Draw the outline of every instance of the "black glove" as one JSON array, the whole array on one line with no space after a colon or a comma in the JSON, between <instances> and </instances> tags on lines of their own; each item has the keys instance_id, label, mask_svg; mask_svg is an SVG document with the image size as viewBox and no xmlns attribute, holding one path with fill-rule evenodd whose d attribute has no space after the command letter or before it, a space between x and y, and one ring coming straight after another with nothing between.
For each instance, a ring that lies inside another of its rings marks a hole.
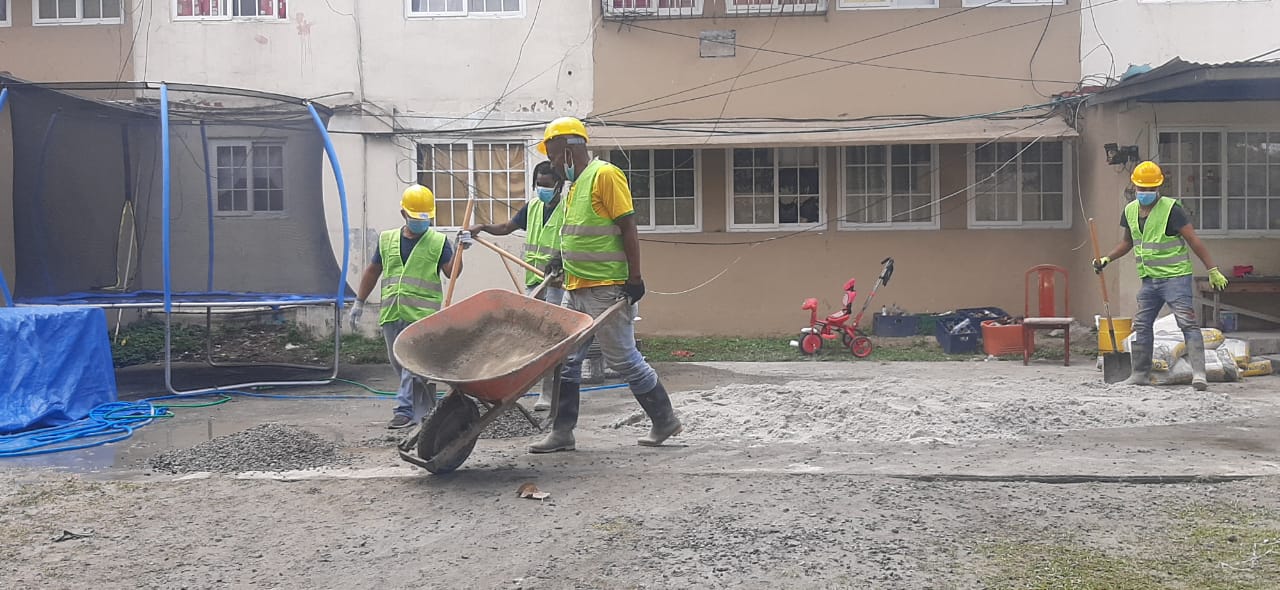
<instances>
[{"instance_id":1,"label":"black glove","mask_svg":"<svg viewBox=\"0 0 1280 590\"><path fill-rule=\"evenodd\" d=\"M627 280L623 287L624 292L631 304L636 304L642 299L646 291L644 281L640 278L633 278Z\"/></svg>"},{"instance_id":2,"label":"black glove","mask_svg":"<svg viewBox=\"0 0 1280 590\"><path fill-rule=\"evenodd\" d=\"M555 274L563 274L563 261L561 257L554 257L543 268L544 277L548 277Z\"/></svg>"}]
</instances>

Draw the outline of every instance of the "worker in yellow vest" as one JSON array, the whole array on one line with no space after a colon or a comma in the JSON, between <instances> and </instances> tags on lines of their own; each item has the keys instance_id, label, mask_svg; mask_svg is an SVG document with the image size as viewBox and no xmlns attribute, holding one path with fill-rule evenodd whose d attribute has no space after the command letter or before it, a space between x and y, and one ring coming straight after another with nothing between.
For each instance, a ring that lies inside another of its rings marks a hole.
<instances>
[{"instance_id":1,"label":"worker in yellow vest","mask_svg":"<svg viewBox=\"0 0 1280 590\"><path fill-rule=\"evenodd\" d=\"M564 219L564 210L559 205L564 182L553 168L550 161L544 161L535 166L533 187L535 194L509 221L499 224L477 224L467 229L474 235L485 233L496 235L507 235L518 229L525 230L524 261L535 267L544 269L553 258L559 255L559 232ZM562 305L565 297L562 280L557 277L539 293L538 299L557 305ZM544 380L534 407L536 411L546 410L550 408L552 377L548 376ZM544 279L530 271L526 271L525 281L526 293L531 293L539 287Z\"/></svg>"},{"instance_id":2,"label":"worker in yellow vest","mask_svg":"<svg viewBox=\"0 0 1280 590\"><path fill-rule=\"evenodd\" d=\"M365 303L381 277L380 322L390 363L399 377L395 409L387 428L396 429L412 426L415 419L413 408L413 390L421 386L416 377L397 362L392 350L395 339L410 324L433 314L440 309L444 298L441 275L451 278L454 250L444 235L432 227L436 209L434 195L428 188L416 184L407 188L402 194L401 213L406 225L380 233L378 249L361 276L354 303L349 315L353 331L362 316ZM470 232L463 230L457 236L463 250L472 244ZM459 259L459 275L462 267Z\"/></svg>"},{"instance_id":3,"label":"worker in yellow vest","mask_svg":"<svg viewBox=\"0 0 1280 590\"><path fill-rule=\"evenodd\" d=\"M657 446L682 431L667 392L653 369L636 348L634 332L635 305L646 292L640 269L640 251L631 193L624 173L614 165L591 157L587 149L588 135L582 121L567 116L548 123L538 150L549 156L556 170L572 184L562 206L565 216L560 235L560 257L552 260L547 269L563 272L568 308L596 317L625 296L630 303L602 323L594 335L570 356L564 367L556 412L551 431L543 440L530 446L532 453L546 453L576 449L573 429L578 420L581 382L581 365L593 340L598 342L606 363L624 379L653 424L648 434L637 442L644 446Z\"/></svg>"},{"instance_id":4,"label":"worker in yellow vest","mask_svg":"<svg viewBox=\"0 0 1280 590\"><path fill-rule=\"evenodd\" d=\"M1093 261L1094 271L1099 273L1112 261L1134 250L1141 286L1137 297L1138 307L1133 326L1136 335L1131 349L1132 375L1124 384L1150 386L1154 337L1153 324L1161 308L1168 304L1184 336L1187 357L1193 372L1192 386L1199 391L1207 390L1204 344L1193 300L1193 269L1189 250L1197 255L1207 269L1211 286L1219 290L1226 288L1227 280L1214 263L1206 247L1196 234L1185 210L1175 199L1159 195L1158 189L1164 182L1164 174L1156 163L1145 160L1134 169L1130 179L1135 186L1136 199L1126 205L1120 224L1125 229L1122 240L1109 255Z\"/></svg>"}]
</instances>

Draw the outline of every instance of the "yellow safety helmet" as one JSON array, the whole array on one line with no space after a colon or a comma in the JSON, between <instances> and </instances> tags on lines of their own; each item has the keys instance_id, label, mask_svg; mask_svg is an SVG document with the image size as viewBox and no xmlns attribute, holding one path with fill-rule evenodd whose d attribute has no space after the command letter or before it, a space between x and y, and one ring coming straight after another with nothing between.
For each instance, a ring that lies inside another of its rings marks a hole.
<instances>
[{"instance_id":1,"label":"yellow safety helmet","mask_svg":"<svg viewBox=\"0 0 1280 590\"><path fill-rule=\"evenodd\" d=\"M547 155L546 142L558 136L571 135L580 136L584 141L588 140L588 135L585 126L581 120L571 117L561 117L552 121L545 127L543 140L536 145L539 152L545 155Z\"/></svg>"},{"instance_id":2,"label":"yellow safety helmet","mask_svg":"<svg viewBox=\"0 0 1280 590\"><path fill-rule=\"evenodd\" d=\"M402 194L401 208L411 219L431 219L435 217L435 197L431 190L419 184L415 184L408 187Z\"/></svg>"},{"instance_id":3,"label":"yellow safety helmet","mask_svg":"<svg viewBox=\"0 0 1280 590\"><path fill-rule=\"evenodd\" d=\"M1144 188L1153 188L1161 186L1164 182L1164 176L1162 170L1155 162L1149 161L1145 161L1136 166L1131 176L1131 179L1134 185Z\"/></svg>"}]
</instances>

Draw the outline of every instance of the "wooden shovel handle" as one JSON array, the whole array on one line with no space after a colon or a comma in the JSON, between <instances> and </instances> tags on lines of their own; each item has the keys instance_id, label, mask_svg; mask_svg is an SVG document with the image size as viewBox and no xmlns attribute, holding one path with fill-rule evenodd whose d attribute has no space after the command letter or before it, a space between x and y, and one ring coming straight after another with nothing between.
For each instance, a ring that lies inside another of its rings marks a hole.
<instances>
[{"instance_id":1,"label":"wooden shovel handle","mask_svg":"<svg viewBox=\"0 0 1280 590\"><path fill-rule=\"evenodd\" d=\"M459 243L453 253L449 282L443 307L447 307L451 304L454 292L457 285L463 250ZM474 207L474 197L469 197L466 206L463 217L459 226L464 229L469 226Z\"/></svg>"}]
</instances>

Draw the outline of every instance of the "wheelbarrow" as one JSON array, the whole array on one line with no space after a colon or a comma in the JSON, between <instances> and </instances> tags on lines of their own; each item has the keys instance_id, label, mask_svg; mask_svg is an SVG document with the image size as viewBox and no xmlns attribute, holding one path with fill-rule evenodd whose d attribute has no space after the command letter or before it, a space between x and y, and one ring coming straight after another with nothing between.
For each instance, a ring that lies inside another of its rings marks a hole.
<instances>
[{"instance_id":1,"label":"wheelbarrow","mask_svg":"<svg viewBox=\"0 0 1280 590\"><path fill-rule=\"evenodd\" d=\"M436 475L456 470L467 460L483 430L517 403L549 371L557 368L594 334L603 321L626 306L626 299L620 300L594 320L588 315L499 288L477 293L407 327L393 343L393 353L401 366L422 378L447 385L451 388L419 426L398 445L399 456L405 461L424 468ZM551 396L555 410L559 387L554 388ZM489 407L482 415L475 400ZM557 369L555 383L560 383Z\"/></svg>"}]
</instances>

